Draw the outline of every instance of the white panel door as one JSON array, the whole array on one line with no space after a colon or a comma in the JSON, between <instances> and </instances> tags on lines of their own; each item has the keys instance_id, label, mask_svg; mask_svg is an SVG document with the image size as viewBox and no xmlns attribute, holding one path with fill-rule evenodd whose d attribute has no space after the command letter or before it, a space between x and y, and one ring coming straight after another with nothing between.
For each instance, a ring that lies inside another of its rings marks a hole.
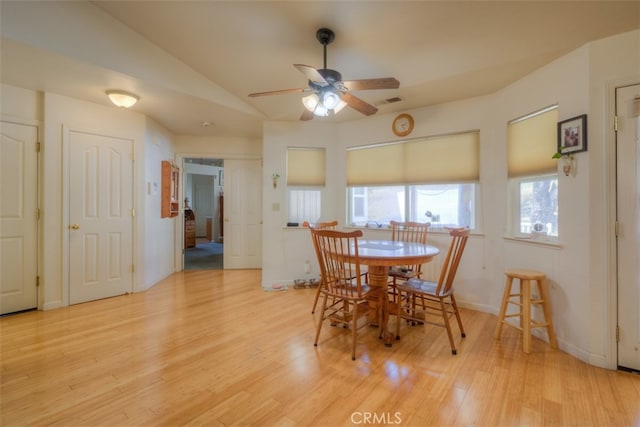
<instances>
[{"instance_id":1,"label":"white panel door","mask_svg":"<svg viewBox=\"0 0 640 427\"><path fill-rule=\"evenodd\" d=\"M224 257L224 269L261 268L262 255L261 251L262 221L261 213L262 205L262 168L260 160L225 160L224 177L224 195L225 199L224 212L224 240L225 244Z\"/></svg>"},{"instance_id":2,"label":"white panel door","mask_svg":"<svg viewBox=\"0 0 640 427\"><path fill-rule=\"evenodd\" d=\"M1 121L0 156L0 313L5 314L37 307L37 201L38 197L37 176L37 151L38 127Z\"/></svg>"},{"instance_id":3,"label":"white panel door","mask_svg":"<svg viewBox=\"0 0 640 427\"><path fill-rule=\"evenodd\" d=\"M618 324L619 328L618 357L618 366L632 369L640 370L640 176L640 106L640 84L616 89L616 114L618 118L618 128L616 140L617 154L617 220L619 225L617 243L618 277Z\"/></svg>"},{"instance_id":4,"label":"white panel door","mask_svg":"<svg viewBox=\"0 0 640 427\"><path fill-rule=\"evenodd\" d=\"M133 145L132 141L101 135L97 135L74 131L69 131L69 222L68 226L69 238L69 299L72 304L123 294L132 291L133 278L132 243L132 187L133 183L132 176L133 165L132 156Z\"/></svg>"}]
</instances>

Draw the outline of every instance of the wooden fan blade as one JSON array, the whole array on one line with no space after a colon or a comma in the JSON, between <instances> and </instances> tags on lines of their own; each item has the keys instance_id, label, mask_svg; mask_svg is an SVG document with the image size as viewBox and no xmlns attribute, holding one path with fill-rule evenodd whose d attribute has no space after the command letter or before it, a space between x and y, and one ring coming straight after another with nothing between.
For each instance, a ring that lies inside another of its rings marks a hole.
<instances>
[{"instance_id":1,"label":"wooden fan blade","mask_svg":"<svg viewBox=\"0 0 640 427\"><path fill-rule=\"evenodd\" d=\"M292 93L301 93L309 90L309 88L291 88L293 89L288 89L269 91L254 93L249 94L248 96L251 97L255 97L271 95L283 94Z\"/></svg>"},{"instance_id":2,"label":"wooden fan blade","mask_svg":"<svg viewBox=\"0 0 640 427\"><path fill-rule=\"evenodd\" d=\"M300 120L303 121L308 121L313 119L314 117L314 113L310 111L305 108L303 111L303 112L300 117Z\"/></svg>"},{"instance_id":3,"label":"wooden fan blade","mask_svg":"<svg viewBox=\"0 0 640 427\"><path fill-rule=\"evenodd\" d=\"M360 90L385 89L395 89L399 87L400 83L398 80L392 77L386 78L379 78L356 80L342 81L343 85L349 90L355 91Z\"/></svg>"},{"instance_id":4,"label":"wooden fan blade","mask_svg":"<svg viewBox=\"0 0 640 427\"><path fill-rule=\"evenodd\" d=\"M326 86L329 84L316 68L307 65L301 64L294 64L294 67L304 74L307 78L307 79L316 84L322 86Z\"/></svg>"},{"instance_id":5,"label":"wooden fan blade","mask_svg":"<svg viewBox=\"0 0 640 427\"><path fill-rule=\"evenodd\" d=\"M348 92L340 93L341 99L346 103L352 108L368 116L374 114L378 111L377 107L376 107L353 95Z\"/></svg>"}]
</instances>

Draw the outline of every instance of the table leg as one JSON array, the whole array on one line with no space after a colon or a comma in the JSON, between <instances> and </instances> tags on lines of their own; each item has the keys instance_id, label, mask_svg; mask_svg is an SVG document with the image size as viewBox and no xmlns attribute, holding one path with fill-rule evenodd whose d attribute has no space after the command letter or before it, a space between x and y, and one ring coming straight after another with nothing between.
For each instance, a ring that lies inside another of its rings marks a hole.
<instances>
[{"instance_id":1,"label":"table leg","mask_svg":"<svg viewBox=\"0 0 640 427\"><path fill-rule=\"evenodd\" d=\"M369 281L369 285L373 287L381 288L379 300L381 315L380 324L381 332L381 336L386 346L391 346L391 337L388 331L388 322L389 314L387 290L388 272L388 268L385 266L380 266L370 265L368 269Z\"/></svg>"}]
</instances>

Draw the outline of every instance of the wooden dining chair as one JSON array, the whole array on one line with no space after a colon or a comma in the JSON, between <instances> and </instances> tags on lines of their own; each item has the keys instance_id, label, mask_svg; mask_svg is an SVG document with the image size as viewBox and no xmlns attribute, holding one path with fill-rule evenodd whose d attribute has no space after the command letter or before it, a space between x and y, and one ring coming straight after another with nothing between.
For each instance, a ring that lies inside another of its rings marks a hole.
<instances>
[{"instance_id":1,"label":"wooden dining chair","mask_svg":"<svg viewBox=\"0 0 640 427\"><path fill-rule=\"evenodd\" d=\"M451 316L455 316L460 330L461 336L465 338L465 333L454 295L454 282L457 270L469 235L469 229L462 228L450 229L451 242L437 282L428 281L417 278L412 278L402 283L397 284L398 297L396 303L396 312L399 316L396 322L396 339L400 339L400 329L401 319L406 319L413 324L420 323L429 323L446 328L451 347L452 354L456 356L457 353L449 320ZM441 317L440 321L432 320L434 316L437 318Z\"/></svg>"},{"instance_id":2,"label":"wooden dining chair","mask_svg":"<svg viewBox=\"0 0 640 427\"><path fill-rule=\"evenodd\" d=\"M399 222L391 220L390 223L392 234L391 241L415 242L425 244L427 241L427 233L431 223L407 222ZM389 281L388 290L391 301L396 302L397 293L396 286L399 281L405 281L414 278L421 278L422 264L415 265L396 266L389 268Z\"/></svg>"},{"instance_id":3,"label":"wooden dining chair","mask_svg":"<svg viewBox=\"0 0 640 427\"><path fill-rule=\"evenodd\" d=\"M321 272L323 285L319 290L323 295L321 311L322 315L318 322L314 345L317 346L322 326L325 320L329 319L332 324L342 324L346 327L350 327L352 335L352 347L351 358L355 361L356 341L356 331L368 323L362 322L358 325L359 318L366 318L371 308L369 301L378 300L382 289L369 287L362 279L358 250L358 238L362 236L362 231L358 230L347 232L332 230L321 230L310 227L312 238L322 260Z\"/></svg>"},{"instance_id":4,"label":"wooden dining chair","mask_svg":"<svg viewBox=\"0 0 640 427\"><path fill-rule=\"evenodd\" d=\"M322 279L322 259L314 239L312 239L320 271L320 281L319 285L316 289L314 300L311 313L314 314L316 309L320 294L323 286ZM310 230L312 228L318 230L335 230L338 225L338 220L323 222L319 222L312 226L309 225Z\"/></svg>"}]
</instances>

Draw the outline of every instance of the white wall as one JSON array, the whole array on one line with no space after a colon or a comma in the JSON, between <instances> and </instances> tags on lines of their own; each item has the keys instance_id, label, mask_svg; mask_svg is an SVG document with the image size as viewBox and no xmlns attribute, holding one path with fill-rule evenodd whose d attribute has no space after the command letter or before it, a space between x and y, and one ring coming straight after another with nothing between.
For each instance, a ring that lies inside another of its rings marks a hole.
<instances>
[{"instance_id":1,"label":"white wall","mask_svg":"<svg viewBox=\"0 0 640 427\"><path fill-rule=\"evenodd\" d=\"M227 159L254 159L261 158L262 154L262 140L234 137L214 137L192 136L179 135L174 137L174 141L177 155L183 158L188 157L196 157Z\"/></svg>"},{"instance_id":2,"label":"white wall","mask_svg":"<svg viewBox=\"0 0 640 427\"><path fill-rule=\"evenodd\" d=\"M492 95L408 111L414 116L415 126L411 138L476 129L480 130L481 202L479 206L479 234L472 236L459 271L456 292L461 305L493 313L498 312L504 285L504 268L523 267L541 270L549 277L554 322L560 348L594 365L615 368L615 355L611 342L611 289L615 288L608 267L610 234L607 216L612 197L609 193L611 166L604 148L610 139L604 130L607 118L607 92L616 81L639 79L640 30L585 45ZM304 259L315 259L307 230L286 229L286 185L281 185L275 190L271 188L271 174L278 171L284 179L287 146L304 146L327 147L327 193L323 201L323 219L338 219L344 225L346 208L345 167L347 147L394 140L390 124L396 115L380 113L356 122L329 124L317 120L311 123L266 123L264 129L264 167L263 286L267 287L280 282L288 283L303 276ZM582 114L588 114L588 152L577 154L577 175L568 177L559 174L560 245L554 246L505 239L508 221L506 156L506 126L508 121L553 104L558 104L560 121ZM431 237L432 243L444 247L447 239L436 234ZM386 231L366 230L365 234L385 236ZM280 211L272 210L273 203L280 203Z\"/></svg>"},{"instance_id":3,"label":"white wall","mask_svg":"<svg viewBox=\"0 0 640 427\"><path fill-rule=\"evenodd\" d=\"M144 116L134 112L95 104L51 93L45 93L27 90L8 85L2 85L2 115L20 122L41 124L40 183L41 230L40 243L40 280L39 309L50 309L68 305L67 284L63 283L63 271L61 251L65 232L62 179L64 129L76 129L110 135L134 141L134 157L144 161L134 161L134 205L137 213L134 219L134 261L136 268L134 279L134 291L143 290L175 271L173 258L175 219L160 221L160 196L147 193L147 182L160 181L160 160L173 158L173 151L170 134L160 126Z\"/></svg>"},{"instance_id":4,"label":"white wall","mask_svg":"<svg viewBox=\"0 0 640 427\"><path fill-rule=\"evenodd\" d=\"M143 286L135 290L141 290L146 289L176 271L180 269L180 264L174 255L174 246L180 243L176 238L177 230L181 224L181 216L170 218L161 218L161 161L167 161L174 162L174 153L171 133L147 117L145 124L145 146L144 158L144 176L141 194L144 201L145 212L138 216L144 219L143 225L144 234L140 243L144 243L144 260L145 272Z\"/></svg>"},{"instance_id":5,"label":"white wall","mask_svg":"<svg viewBox=\"0 0 640 427\"><path fill-rule=\"evenodd\" d=\"M289 282L299 278L318 277L313 248L309 246L310 240L308 228L287 228L287 198L286 171L287 147L326 147L327 170L326 177L326 187L323 195L321 220L339 219L343 223L344 211L340 211L339 199L344 183L340 178L341 167L336 162L343 157L338 143L337 127L315 122L300 123L296 122L269 122L264 124L263 157L263 237L262 241L263 265L263 286L268 287L278 283ZM272 178L274 173L278 173L280 177L277 187L273 189ZM308 276L303 272L307 260L312 267L312 271Z\"/></svg>"}]
</instances>

